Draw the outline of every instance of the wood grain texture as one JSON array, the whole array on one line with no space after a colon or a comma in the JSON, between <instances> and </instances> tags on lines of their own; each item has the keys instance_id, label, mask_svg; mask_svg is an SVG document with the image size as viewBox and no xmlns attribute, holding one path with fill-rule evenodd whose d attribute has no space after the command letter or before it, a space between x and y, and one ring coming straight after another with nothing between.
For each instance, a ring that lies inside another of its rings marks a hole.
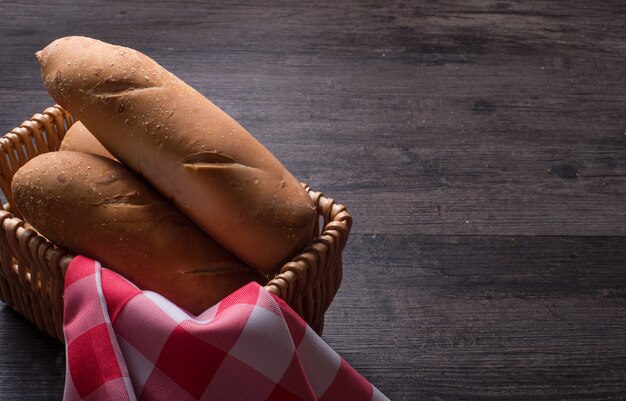
<instances>
[{"instance_id":1,"label":"wood grain texture","mask_svg":"<svg viewBox=\"0 0 626 401\"><path fill-rule=\"evenodd\" d=\"M346 254L346 266L359 266L346 271L342 287L327 319L325 337L334 348L392 399L415 400L569 400L624 399L626 366L626 313L626 275L622 237L535 237L383 235L355 235Z\"/></svg>"},{"instance_id":2,"label":"wood grain texture","mask_svg":"<svg viewBox=\"0 0 626 401\"><path fill-rule=\"evenodd\" d=\"M266 2L142 1L5 1L0 2L0 130L7 131L49 104L33 54L55 38L72 34L91 36L142 50L218 104L257 136L297 177L347 205L355 221L345 260L345 280L328 313L324 339L392 400L618 400L626 398L626 246L626 120L626 4L622 1L370 1ZM63 375L63 349L46 342L9 310L0 311L0 399L60 399ZM26 388L19 378L28 374L32 360L38 382Z\"/></svg>"}]
</instances>

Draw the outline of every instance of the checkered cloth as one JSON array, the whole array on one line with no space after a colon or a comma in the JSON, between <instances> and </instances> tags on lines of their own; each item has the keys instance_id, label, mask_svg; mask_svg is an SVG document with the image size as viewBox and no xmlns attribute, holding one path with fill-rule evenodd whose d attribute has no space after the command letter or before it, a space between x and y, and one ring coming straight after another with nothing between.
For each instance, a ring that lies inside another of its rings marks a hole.
<instances>
[{"instance_id":1,"label":"checkered cloth","mask_svg":"<svg viewBox=\"0 0 626 401\"><path fill-rule=\"evenodd\" d=\"M189 314L158 294L141 290L120 276L91 259L79 256L74 259L66 274L64 316L67 363L64 401L83 400L175 400L179 401L198 400L274 400L278 401L323 400L388 400L334 351L281 300L254 283L249 283L197 317Z\"/></svg>"}]
</instances>

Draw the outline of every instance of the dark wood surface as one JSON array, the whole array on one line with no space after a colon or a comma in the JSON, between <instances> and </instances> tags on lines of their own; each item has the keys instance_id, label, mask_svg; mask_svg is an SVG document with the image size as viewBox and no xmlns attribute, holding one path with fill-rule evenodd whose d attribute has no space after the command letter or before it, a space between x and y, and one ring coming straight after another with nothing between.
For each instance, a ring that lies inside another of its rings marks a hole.
<instances>
[{"instance_id":1,"label":"dark wood surface","mask_svg":"<svg viewBox=\"0 0 626 401\"><path fill-rule=\"evenodd\" d=\"M118 1L44 2L0 1L0 130L6 132L52 102L43 88L33 54L55 38L79 33L140 49L195 87L246 126L301 179L347 205L356 221L345 254L344 282L328 314L324 339L363 375L393 400L625 400L626 396L626 10L624 1L458 1L422 2L396 1L241 2L165 1L136 2ZM0 307L0 400L54 400L62 396L64 369L63 346L40 334L16 313Z\"/></svg>"}]
</instances>

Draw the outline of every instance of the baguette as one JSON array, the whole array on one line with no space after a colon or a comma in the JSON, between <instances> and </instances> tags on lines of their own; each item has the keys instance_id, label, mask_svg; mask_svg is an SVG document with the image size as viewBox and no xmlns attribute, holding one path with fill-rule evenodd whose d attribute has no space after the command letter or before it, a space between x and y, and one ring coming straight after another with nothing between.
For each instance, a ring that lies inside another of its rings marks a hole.
<instances>
[{"instance_id":1,"label":"baguette","mask_svg":"<svg viewBox=\"0 0 626 401\"><path fill-rule=\"evenodd\" d=\"M92 135L80 121L76 121L67 131L60 145L59 151L75 151L94 154L117 161L113 155L105 149L103 145Z\"/></svg>"},{"instance_id":2,"label":"baguette","mask_svg":"<svg viewBox=\"0 0 626 401\"><path fill-rule=\"evenodd\" d=\"M53 98L80 120L117 159L140 174L212 237L248 264L265 272L274 272L312 239L316 215L312 201L297 179L260 143L232 118L199 93L145 55L134 50L83 37L67 37L56 40L37 54L46 87Z\"/></svg>"},{"instance_id":3,"label":"baguette","mask_svg":"<svg viewBox=\"0 0 626 401\"><path fill-rule=\"evenodd\" d=\"M259 272L247 266L209 237L139 177L121 164L100 156L78 152L61 151L46 153L35 157L18 170L13 179L12 190L17 207L27 221L46 238L76 254L86 255L99 261L105 266L121 274L142 289L157 292L192 313L199 314L238 288L252 281L265 285L266 279Z\"/></svg>"}]
</instances>

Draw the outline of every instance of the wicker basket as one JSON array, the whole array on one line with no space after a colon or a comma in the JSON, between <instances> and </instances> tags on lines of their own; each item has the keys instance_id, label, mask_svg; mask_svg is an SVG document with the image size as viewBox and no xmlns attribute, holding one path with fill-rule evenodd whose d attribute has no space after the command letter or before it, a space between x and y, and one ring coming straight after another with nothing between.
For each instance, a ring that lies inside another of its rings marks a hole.
<instances>
[{"instance_id":1,"label":"wicker basket","mask_svg":"<svg viewBox=\"0 0 626 401\"><path fill-rule=\"evenodd\" d=\"M57 105L46 109L42 114L36 114L0 139L0 187L7 201L0 215L0 299L36 324L39 329L63 341L63 299L64 275L73 255L51 243L28 226L22 219L13 202L11 191L11 181L14 173L30 159L41 153L57 150L66 131L75 122L69 113ZM342 259L341 254L347 240L352 220L345 207L306 186L307 191L315 203L319 222L315 238L309 246L282 267L279 273L264 288L283 299L320 334L323 328L324 314L339 288L342 276Z\"/></svg>"}]
</instances>

